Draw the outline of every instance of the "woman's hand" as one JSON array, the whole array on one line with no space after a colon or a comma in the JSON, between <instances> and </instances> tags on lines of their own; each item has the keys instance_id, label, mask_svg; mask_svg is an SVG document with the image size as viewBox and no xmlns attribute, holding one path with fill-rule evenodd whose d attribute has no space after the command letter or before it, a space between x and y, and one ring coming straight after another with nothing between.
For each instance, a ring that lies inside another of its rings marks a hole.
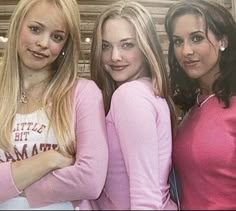
<instances>
[{"instance_id":1,"label":"woman's hand","mask_svg":"<svg viewBox=\"0 0 236 211\"><path fill-rule=\"evenodd\" d=\"M16 185L19 190L23 190L34 182L36 181L48 173L54 170L62 168L73 165L75 161L75 158L71 156L66 156L61 153L57 150L47 150L49 151L42 152L27 159L15 162L12 163L12 175Z\"/></svg>"},{"instance_id":2,"label":"woman's hand","mask_svg":"<svg viewBox=\"0 0 236 211\"><path fill-rule=\"evenodd\" d=\"M75 161L75 157L69 156L67 156L62 153L58 150L53 150L52 152L54 155L53 154L54 158L52 161L52 162L55 162L55 166L56 164L55 168L62 168L73 165Z\"/></svg>"},{"instance_id":3,"label":"woman's hand","mask_svg":"<svg viewBox=\"0 0 236 211\"><path fill-rule=\"evenodd\" d=\"M19 196L26 197L24 190Z\"/></svg>"}]
</instances>

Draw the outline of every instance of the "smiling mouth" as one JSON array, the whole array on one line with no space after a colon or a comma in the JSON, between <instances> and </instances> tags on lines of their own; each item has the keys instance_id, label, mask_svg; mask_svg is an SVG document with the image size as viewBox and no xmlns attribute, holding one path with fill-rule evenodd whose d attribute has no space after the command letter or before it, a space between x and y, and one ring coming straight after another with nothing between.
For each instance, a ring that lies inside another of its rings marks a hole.
<instances>
[{"instance_id":1,"label":"smiling mouth","mask_svg":"<svg viewBox=\"0 0 236 211\"><path fill-rule=\"evenodd\" d=\"M29 50L34 57L41 58L48 58L48 55L35 51L31 50Z\"/></svg>"},{"instance_id":2,"label":"smiling mouth","mask_svg":"<svg viewBox=\"0 0 236 211\"><path fill-rule=\"evenodd\" d=\"M128 65L117 66L111 65L110 68L114 71L120 71L126 68Z\"/></svg>"},{"instance_id":3,"label":"smiling mouth","mask_svg":"<svg viewBox=\"0 0 236 211\"><path fill-rule=\"evenodd\" d=\"M186 66L194 66L199 62L197 61L186 61L182 63Z\"/></svg>"}]
</instances>

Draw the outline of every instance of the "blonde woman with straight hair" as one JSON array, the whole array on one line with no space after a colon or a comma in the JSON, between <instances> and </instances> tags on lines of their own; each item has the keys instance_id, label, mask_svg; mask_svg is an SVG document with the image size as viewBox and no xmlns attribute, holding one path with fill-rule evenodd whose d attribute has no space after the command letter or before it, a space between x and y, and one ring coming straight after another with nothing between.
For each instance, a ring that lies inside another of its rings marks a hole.
<instances>
[{"instance_id":1,"label":"blonde woman with straight hair","mask_svg":"<svg viewBox=\"0 0 236 211\"><path fill-rule=\"evenodd\" d=\"M93 209L108 210L120 209L121 210L140 210L177 209L175 204L170 198L168 178L171 169L172 135L172 127L175 123L175 113L173 104L171 100L167 71L162 49L156 33L152 19L148 11L139 3L132 1L121 1L110 6L101 13L96 22L93 35L91 62L91 74L92 78L102 90L105 104L108 137L109 157L108 173L104 189L99 199L88 203Z\"/></svg>"},{"instance_id":2,"label":"blonde woman with straight hair","mask_svg":"<svg viewBox=\"0 0 236 211\"><path fill-rule=\"evenodd\" d=\"M0 116L1 120L0 125L0 209L31 209L36 206L42 209L74 209L71 201L75 202L85 199L96 199L99 195L104 184L107 169L108 153L106 139L105 117L102 93L93 81L85 79L77 78L79 56L80 52L80 17L78 5L76 0L21 0L17 5L10 21L7 43L0 72Z\"/></svg>"}]
</instances>

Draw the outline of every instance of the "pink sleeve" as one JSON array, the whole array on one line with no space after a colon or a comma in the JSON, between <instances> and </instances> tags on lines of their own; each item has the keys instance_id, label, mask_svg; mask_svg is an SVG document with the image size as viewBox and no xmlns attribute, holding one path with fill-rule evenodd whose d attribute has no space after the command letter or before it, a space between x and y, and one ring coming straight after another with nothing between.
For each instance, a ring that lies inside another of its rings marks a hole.
<instances>
[{"instance_id":1,"label":"pink sleeve","mask_svg":"<svg viewBox=\"0 0 236 211\"><path fill-rule=\"evenodd\" d=\"M15 184L12 176L11 167L11 162L0 163L0 202L2 202L10 199L20 194L21 193L17 188Z\"/></svg>"},{"instance_id":2,"label":"pink sleeve","mask_svg":"<svg viewBox=\"0 0 236 211\"><path fill-rule=\"evenodd\" d=\"M79 81L75 91L76 103L76 126L77 148L76 161L74 165L66 168L54 171L33 184L25 190L26 195L31 207L42 206L52 203L86 199L96 199L100 194L104 185L107 171L108 159L107 137L105 123L105 118L102 95L100 91L94 82L83 79Z\"/></svg>"},{"instance_id":3,"label":"pink sleeve","mask_svg":"<svg viewBox=\"0 0 236 211\"><path fill-rule=\"evenodd\" d=\"M111 113L115 126L117 132L129 179L130 189L130 210L156 210L161 208L162 204L162 198L160 181L161 157L159 154L161 146L161 142L165 141L165 137L160 138L161 136L159 132L162 130L166 130L170 132L168 124L164 125L160 124L162 121L158 112L162 112L163 109L159 110L156 109L158 102L153 101L153 96L146 91L142 92L143 90L138 87L121 86L124 87L119 88L112 97ZM160 98L160 108L166 104L162 104L164 100ZM167 114L167 120L169 117Z\"/></svg>"}]
</instances>

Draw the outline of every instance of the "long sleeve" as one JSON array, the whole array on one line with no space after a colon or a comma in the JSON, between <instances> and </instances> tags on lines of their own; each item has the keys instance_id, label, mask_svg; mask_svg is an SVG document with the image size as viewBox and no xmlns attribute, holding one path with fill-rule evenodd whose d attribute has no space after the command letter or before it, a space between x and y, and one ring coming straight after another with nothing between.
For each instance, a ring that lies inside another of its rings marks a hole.
<instances>
[{"instance_id":1,"label":"long sleeve","mask_svg":"<svg viewBox=\"0 0 236 211\"><path fill-rule=\"evenodd\" d=\"M2 202L9 199L14 197L20 194L21 193L17 188L14 182L12 175L11 166L11 162L6 162L4 163L0 163L0 202Z\"/></svg>"},{"instance_id":2,"label":"long sleeve","mask_svg":"<svg viewBox=\"0 0 236 211\"><path fill-rule=\"evenodd\" d=\"M165 201L168 197L168 189L167 180L171 163L171 139L170 116L168 107L165 100L159 97L155 97L150 87L147 89L136 85L140 82L133 82L122 85L113 95L110 113L117 133L127 172L129 178L130 208L132 210L163 209L165 205Z\"/></svg>"},{"instance_id":3,"label":"long sleeve","mask_svg":"<svg viewBox=\"0 0 236 211\"><path fill-rule=\"evenodd\" d=\"M66 201L71 201L87 199L94 199L98 197L104 185L107 171L108 159L107 137L105 123L105 118L102 95L100 91L94 82L84 79L80 79L77 85L75 92L76 102L75 106L76 124L76 133L77 149L75 165L54 171L50 173L28 187L25 191L29 204L33 207L37 207L47 205L51 203Z\"/></svg>"}]
</instances>

